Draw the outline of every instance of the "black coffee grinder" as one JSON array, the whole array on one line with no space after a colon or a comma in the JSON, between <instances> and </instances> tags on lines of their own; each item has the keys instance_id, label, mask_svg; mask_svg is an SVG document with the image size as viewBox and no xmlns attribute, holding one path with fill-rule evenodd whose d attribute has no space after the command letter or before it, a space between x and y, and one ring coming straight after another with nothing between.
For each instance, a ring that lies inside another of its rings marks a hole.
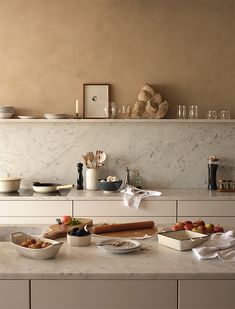
<instances>
[{"instance_id":1,"label":"black coffee grinder","mask_svg":"<svg viewBox=\"0 0 235 309\"><path fill-rule=\"evenodd\" d=\"M217 156L209 156L208 159L208 190L217 190L216 175L218 167L218 158L215 157Z\"/></svg>"}]
</instances>

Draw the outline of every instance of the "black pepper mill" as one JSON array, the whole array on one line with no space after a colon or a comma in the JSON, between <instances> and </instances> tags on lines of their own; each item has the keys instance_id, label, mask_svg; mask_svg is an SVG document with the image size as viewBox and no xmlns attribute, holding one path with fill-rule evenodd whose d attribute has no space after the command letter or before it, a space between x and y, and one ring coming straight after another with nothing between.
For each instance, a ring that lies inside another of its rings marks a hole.
<instances>
[{"instance_id":1,"label":"black pepper mill","mask_svg":"<svg viewBox=\"0 0 235 309\"><path fill-rule=\"evenodd\" d=\"M77 185L77 190L83 190L83 171L82 173L83 169L83 165L82 163L78 163L77 166L78 170Z\"/></svg>"},{"instance_id":2,"label":"black pepper mill","mask_svg":"<svg viewBox=\"0 0 235 309\"><path fill-rule=\"evenodd\" d=\"M210 156L208 159L208 190L217 190L216 175L217 170L218 166L218 162L219 160L215 157L217 156Z\"/></svg>"}]
</instances>

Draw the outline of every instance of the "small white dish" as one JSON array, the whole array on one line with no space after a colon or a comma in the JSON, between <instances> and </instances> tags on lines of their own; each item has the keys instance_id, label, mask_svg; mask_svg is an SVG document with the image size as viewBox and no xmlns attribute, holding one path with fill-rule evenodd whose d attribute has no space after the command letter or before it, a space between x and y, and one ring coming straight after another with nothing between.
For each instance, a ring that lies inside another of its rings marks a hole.
<instances>
[{"instance_id":1,"label":"small white dish","mask_svg":"<svg viewBox=\"0 0 235 309\"><path fill-rule=\"evenodd\" d=\"M35 117L33 116L27 115L23 115L21 116L17 116L17 118L22 119L35 119Z\"/></svg>"},{"instance_id":2,"label":"small white dish","mask_svg":"<svg viewBox=\"0 0 235 309\"><path fill-rule=\"evenodd\" d=\"M0 111L0 118L3 119L7 119L11 118L14 114L14 112L4 112Z\"/></svg>"},{"instance_id":3,"label":"small white dish","mask_svg":"<svg viewBox=\"0 0 235 309\"><path fill-rule=\"evenodd\" d=\"M180 251L190 250L193 248L199 246L209 238L209 235L190 231L186 230L181 230L177 231L172 231L162 232L158 233L158 238L159 244Z\"/></svg>"},{"instance_id":4,"label":"small white dish","mask_svg":"<svg viewBox=\"0 0 235 309\"><path fill-rule=\"evenodd\" d=\"M12 246L13 246L20 255L33 259L38 259L42 260L51 259L55 257L63 244L63 242L59 242L54 240L47 239L42 237L39 237L28 235L22 232L16 232L10 234L10 238ZM51 245L45 248L35 249L24 247L19 244L23 242L23 241L28 238L33 238L37 240L39 239L46 242L50 243Z\"/></svg>"},{"instance_id":5,"label":"small white dish","mask_svg":"<svg viewBox=\"0 0 235 309\"><path fill-rule=\"evenodd\" d=\"M107 239L103 240L98 243L97 242L97 247L107 252L117 254L121 254L130 253L135 251L141 248L142 244L143 243L137 240L128 239L124 239L110 238L112 239Z\"/></svg>"},{"instance_id":6,"label":"small white dish","mask_svg":"<svg viewBox=\"0 0 235 309\"><path fill-rule=\"evenodd\" d=\"M68 245L78 247L89 246L91 242L91 233L90 235L82 236L77 236L69 235L69 232L67 235L67 241Z\"/></svg>"},{"instance_id":7,"label":"small white dish","mask_svg":"<svg viewBox=\"0 0 235 309\"><path fill-rule=\"evenodd\" d=\"M67 118L67 115L65 114L52 114L54 113L50 114L46 113L44 115L45 118L50 119L63 119Z\"/></svg>"}]
</instances>

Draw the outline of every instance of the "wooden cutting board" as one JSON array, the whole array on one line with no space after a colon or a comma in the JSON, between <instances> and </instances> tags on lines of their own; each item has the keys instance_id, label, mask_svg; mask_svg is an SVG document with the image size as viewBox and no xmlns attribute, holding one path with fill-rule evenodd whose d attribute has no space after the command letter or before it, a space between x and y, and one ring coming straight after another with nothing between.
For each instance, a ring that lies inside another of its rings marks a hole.
<instances>
[{"instance_id":1,"label":"wooden cutting board","mask_svg":"<svg viewBox=\"0 0 235 309\"><path fill-rule=\"evenodd\" d=\"M45 232L44 235L45 238L54 239L65 237L67 233L68 232L72 231L73 228L77 228L82 229L86 224L88 227L92 226L93 222L92 219L88 218L76 218L78 219L80 223L76 225L68 225L56 224L52 225L47 229L49 230Z\"/></svg>"},{"instance_id":2,"label":"wooden cutting board","mask_svg":"<svg viewBox=\"0 0 235 309\"><path fill-rule=\"evenodd\" d=\"M140 229L123 231L110 232L98 234L92 234L96 236L108 237L112 237L129 238L138 238L146 236L144 235L152 236L156 235L158 231L157 227L153 227L153 228Z\"/></svg>"}]
</instances>

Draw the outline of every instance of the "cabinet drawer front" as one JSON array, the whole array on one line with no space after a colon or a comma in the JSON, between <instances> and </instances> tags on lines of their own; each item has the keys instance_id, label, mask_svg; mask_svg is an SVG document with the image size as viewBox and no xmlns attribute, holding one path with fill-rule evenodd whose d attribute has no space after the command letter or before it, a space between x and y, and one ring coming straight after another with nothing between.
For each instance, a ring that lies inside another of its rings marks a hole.
<instances>
[{"instance_id":1,"label":"cabinet drawer front","mask_svg":"<svg viewBox=\"0 0 235 309\"><path fill-rule=\"evenodd\" d=\"M179 201L178 204L178 216L195 216L199 217L202 216L235 216L235 201Z\"/></svg>"},{"instance_id":2,"label":"cabinet drawer front","mask_svg":"<svg viewBox=\"0 0 235 309\"><path fill-rule=\"evenodd\" d=\"M173 280L49 280L32 280L32 295L31 299L32 303L32 309L45 309L60 308L73 309L77 308L86 309L143 309L143 308L154 309L158 308L165 309L177 309L177 282Z\"/></svg>"},{"instance_id":3,"label":"cabinet drawer front","mask_svg":"<svg viewBox=\"0 0 235 309\"><path fill-rule=\"evenodd\" d=\"M27 216L28 217L23 217L17 216L19 217L14 216L2 217L0 215L0 224L18 224L22 225L23 224L56 224L56 219L59 217L33 217Z\"/></svg>"},{"instance_id":4,"label":"cabinet drawer front","mask_svg":"<svg viewBox=\"0 0 235 309\"><path fill-rule=\"evenodd\" d=\"M177 307L181 309L198 308L229 309L234 309L235 301L234 293L235 289L235 280L179 280L179 307Z\"/></svg>"},{"instance_id":5,"label":"cabinet drawer front","mask_svg":"<svg viewBox=\"0 0 235 309\"><path fill-rule=\"evenodd\" d=\"M0 216L54 216L52 217L59 216L57 217L67 214L69 215L72 214L72 202L68 201L0 201Z\"/></svg>"},{"instance_id":6,"label":"cabinet drawer front","mask_svg":"<svg viewBox=\"0 0 235 309\"><path fill-rule=\"evenodd\" d=\"M9 309L17 308L18 309L29 309L29 281L27 280L0 280L0 308Z\"/></svg>"},{"instance_id":7,"label":"cabinet drawer front","mask_svg":"<svg viewBox=\"0 0 235 309\"><path fill-rule=\"evenodd\" d=\"M176 216L176 203L173 201L152 201L146 200L142 202L137 210L131 208L125 207L123 201L74 201L74 214L80 216L144 216Z\"/></svg>"}]
</instances>

